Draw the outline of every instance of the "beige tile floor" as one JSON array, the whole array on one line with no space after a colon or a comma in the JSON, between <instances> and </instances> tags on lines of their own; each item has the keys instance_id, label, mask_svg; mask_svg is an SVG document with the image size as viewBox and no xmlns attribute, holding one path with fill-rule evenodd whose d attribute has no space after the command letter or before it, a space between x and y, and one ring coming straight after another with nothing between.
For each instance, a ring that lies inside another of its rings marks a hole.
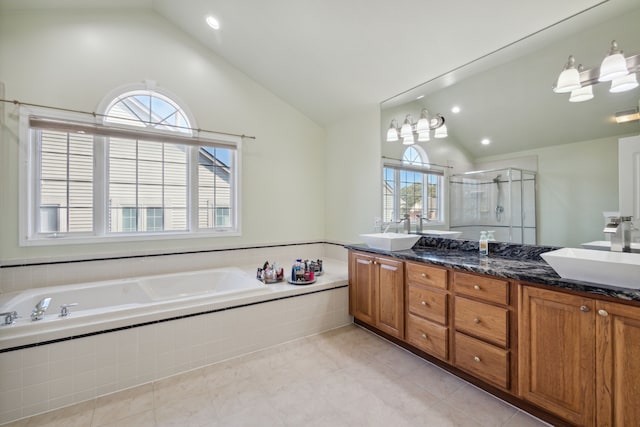
<instances>
[{"instance_id":1,"label":"beige tile floor","mask_svg":"<svg viewBox=\"0 0 640 427\"><path fill-rule=\"evenodd\" d=\"M291 342L183 374L72 406L8 424L12 427L58 426L62 427L87 426L304 426L386 426L453 426L522 427L547 425L540 421L361 328L353 325Z\"/></svg>"}]
</instances>

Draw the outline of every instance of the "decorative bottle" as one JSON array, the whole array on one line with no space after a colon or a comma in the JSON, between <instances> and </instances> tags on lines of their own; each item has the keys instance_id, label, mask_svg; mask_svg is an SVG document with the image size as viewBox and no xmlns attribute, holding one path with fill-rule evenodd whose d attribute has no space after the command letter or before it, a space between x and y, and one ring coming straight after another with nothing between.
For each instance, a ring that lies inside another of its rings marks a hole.
<instances>
[{"instance_id":1,"label":"decorative bottle","mask_svg":"<svg viewBox=\"0 0 640 427\"><path fill-rule=\"evenodd\" d=\"M488 242L487 235L486 231L481 231L481 233L479 243L479 249L480 255L484 256L488 255Z\"/></svg>"}]
</instances>

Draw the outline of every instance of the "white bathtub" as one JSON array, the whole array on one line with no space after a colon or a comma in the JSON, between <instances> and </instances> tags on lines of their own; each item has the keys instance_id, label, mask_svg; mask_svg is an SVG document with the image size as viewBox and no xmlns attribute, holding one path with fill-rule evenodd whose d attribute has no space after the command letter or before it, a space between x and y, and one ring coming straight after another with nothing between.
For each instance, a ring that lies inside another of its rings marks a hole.
<instances>
[{"instance_id":1,"label":"white bathtub","mask_svg":"<svg viewBox=\"0 0 640 427\"><path fill-rule=\"evenodd\" d=\"M215 269L129 279L38 288L16 293L0 294L0 313L16 311L19 316L14 325L0 325L0 350L118 328L180 316L224 308L232 300L240 300L249 304L253 298L273 291L249 274L236 267ZM52 300L42 320L33 321L30 316L33 309L38 302L48 297ZM78 304L69 308L70 314L64 318L60 316L61 304ZM0 323L4 323L3 316Z\"/></svg>"}]
</instances>

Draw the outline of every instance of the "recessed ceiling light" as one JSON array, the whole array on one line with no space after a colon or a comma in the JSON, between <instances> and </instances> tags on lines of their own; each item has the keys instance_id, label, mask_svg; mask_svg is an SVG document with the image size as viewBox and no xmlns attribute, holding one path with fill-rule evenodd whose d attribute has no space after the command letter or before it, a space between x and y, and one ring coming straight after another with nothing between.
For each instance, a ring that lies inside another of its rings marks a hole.
<instances>
[{"instance_id":1,"label":"recessed ceiling light","mask_svg":"<svg viewBox=\"0 0 640 427\"><path fill-rule=\"evenodd\" d=\"M481 140L481 144L486 145L488 145L492 142L487 138L485 138Z\"/></svg>"},{"instance_id":2,"label":"recessed ceiling light","mask_svg":"<svg viewBox=\"0 0 640 427\"><path fill-rule=\"evenodd\" d=\"M625 123L633 121L640 120L640 113L638 108L637 108L630 110L616 113L615 116L616 123L620 124L621 123Z\"/></svg>"},{"instance_id":3,"label":"recessed ceiling light","mask_svg":"<svg viewBox=\"0 0 640 427\"><path fill-rule=\"evenodd\" d=\"M210 15L206 17L206 21L209 26L215 30L217 30L220 28L220 24L219 22L214 16Z\"/></svg>"},{"instance_id":4,"label":"recessed ceiling light","mask_svg":"<svg viewBox=\"0 0 640 427\"><path fill-rule=\"evenodd\" d=\"M418 100L424 98L424 95L420 95L415 98Z\"/></svg>"},{"instance_id":5,"label":"recessed ceiling light","mask_svg":"<svg viewBox=\"0 0 640 427\"><path fill-rule=\"evenodd\" d=\"M456 114L460 112L461 110L459 106L453 106L451 109L452 113Z\"/></svg>"}]
</instances>

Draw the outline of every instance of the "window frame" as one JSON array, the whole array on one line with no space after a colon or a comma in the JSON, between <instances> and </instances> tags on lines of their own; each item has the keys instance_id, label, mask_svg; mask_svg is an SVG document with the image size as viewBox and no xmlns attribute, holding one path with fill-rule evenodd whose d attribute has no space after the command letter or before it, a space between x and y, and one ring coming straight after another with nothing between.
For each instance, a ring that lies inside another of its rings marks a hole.
<instances>
[{"instance_id":1,"label":"window frame","mask_svg":"<svg viewBox=\"0 0 640 427\"><path fill-rule=\"evenodd\" d=\"M41 167L36 142L32 137L30 121L33 117L91 127L97 126L104 130L125 128L121 125L115 126L97 121L90 115L54 109L21 105L19 116L19 162L20 166L19 181L19 246L40 246L105 242L149 241L198 238L242 236L241 213L242 137L215 133L208 133L206 138L201 136L196 138L181 134L176 136L185 140L184 144L188 151L187 160L187 230L150 232L137 231L132 233L108 232L108 193L107 189L108 169L107 137L94 133L93 210L93 232L64 232L42 233L38 232L39 211L39 187ZM200 228L197 220L198 182L198 170L197 165L199 148L205 146L211 146L232 149L230 181L231 188L230 203L234 227L222 229L208 228ZM127 131L144 133L148 136L171 139L176 133L154 130L146 133L140 128L126 127Z\"/></svg>"},{"instance_id":2,"label":"window frame","mask_svg":"<svg viewBox=\"0 0 640 427\"><path fill-rule=\"evenodd\" d=\"M445 203L446 195L446 171L432 168L429 162L426 152L420 146L409 146L403 153L403 160L407 151L410 147L416 150L420 159L419 165L414 161L410 162L405 160L392 161L389 159L383 162L382 167L382 221L387 222L391 221L396 222L400 220L399 216L401 208L401 197L400 193L401 187L401 179L400 177L402 172L415 172L423 174L422 185L422 205L423 215L428 209L428 195L429 175L437 176L439 181L438 190L437 207L439 214L437 220L432 220L428 223L433 226L443 226L447 224ZM393 174L393 181L395 185L391 196L386 195L386 186L387 182L385 172L389 168ZM386 200L388 197L392 197L392 211L391 218L387 218L385 214Z\"/></svg>"}]
</instances>

